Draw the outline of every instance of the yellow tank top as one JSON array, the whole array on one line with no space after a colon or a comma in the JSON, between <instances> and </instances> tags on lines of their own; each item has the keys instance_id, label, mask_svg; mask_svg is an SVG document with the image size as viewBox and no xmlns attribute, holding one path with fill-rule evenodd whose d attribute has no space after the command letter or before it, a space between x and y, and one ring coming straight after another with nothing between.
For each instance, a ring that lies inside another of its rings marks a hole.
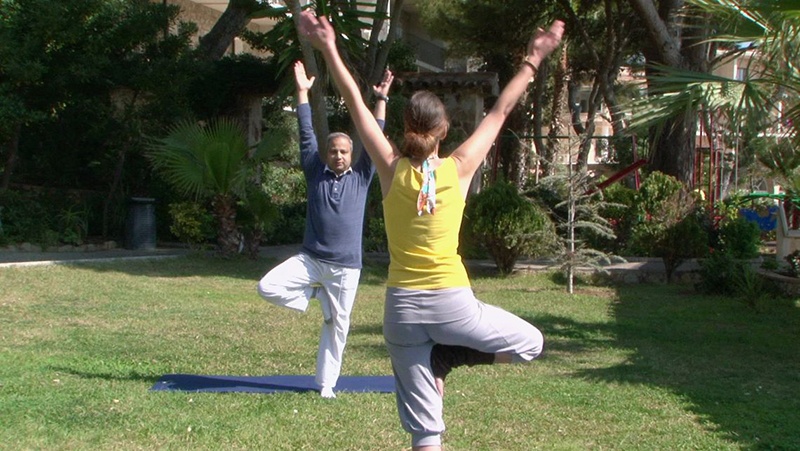
<instances>
[{"instance_id":1,"label":"yellow tank top","mask_svg":"<svg viewBox=\"0 0 800 451\"><path fill-rule=\"evenodd\" d=\"M422 173L412 167L408 158L401 158L397 163L391 187L383 202L383 207L390 259L387 286L418 289L437 289L470 286L466 270L458 253L459 235L465 202L461 192L455 163L452 158L446 158L435 171L436 181L436 193L435 214L417 214L417 201L423 178Z\"/></svg>"}]
</instances>

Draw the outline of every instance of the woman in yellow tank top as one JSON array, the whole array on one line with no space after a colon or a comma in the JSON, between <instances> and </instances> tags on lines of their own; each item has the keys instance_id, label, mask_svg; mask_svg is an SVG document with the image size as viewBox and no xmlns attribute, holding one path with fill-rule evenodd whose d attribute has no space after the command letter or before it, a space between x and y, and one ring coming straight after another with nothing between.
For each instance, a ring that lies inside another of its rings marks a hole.
<instances>
[{"instance_id":1,"label":"woman in yellow tank top","mask_svg":"<svg viewBox=\"0 0 800 451\"><path fill-rule=\"evenodd\" d=\"M383 195L384 213L390 256L383 329L395 376L398 411L403 428L412 435L412 450L441 450L441 434L445 429L442 413L445 377L452 368L463 365L522 362L531 361L542 352L543 338L539 330L515 315L477 300L472 293L466 271L457 252L459 231L468 187L474 174L487 154L502 125L535 75L540 62L559 45L564 29L563 22L555 21L547 31L537 30L528 44L526 54L518 72L506 86L493 106L470 137L447 158L438 158L439 144L446 136L449 124L444 105L433 93L423 91L414 93L404 114L405 137L399 154L395 153L366 106L355 81L343 63L336 48L335 33L327 19L306 11L301 15L298 30L323 56L349 110L360 136L376 167Z\"/></svg>"}]
</instances>

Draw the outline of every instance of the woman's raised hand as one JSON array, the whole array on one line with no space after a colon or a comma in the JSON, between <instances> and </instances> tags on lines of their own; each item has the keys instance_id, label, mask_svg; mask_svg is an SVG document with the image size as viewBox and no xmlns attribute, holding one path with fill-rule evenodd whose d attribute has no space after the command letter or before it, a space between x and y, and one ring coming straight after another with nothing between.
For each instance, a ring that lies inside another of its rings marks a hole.
<instances>
[{"instance_id":1,"label":"woman's raised hand","mask_svg":"<svg viewBox=\"0 0 800 451\"><path fill-rule=\"evenodd\" d=\"M539 28L529 42L527 48L525 60L537 67L543 59L559 46L564 32L564 22L557 20L552 23L548 31Z\"/></svg>"},{"instance_id":2,"label":"woman's raised hand","mask_svg":"<svg viewBox=\"0 0 800 451\"><path fill-rule=\"evenodd\" d=\"M335 32L332 26L324 16L317 17L313 11L308 10L301 12L298 25L298 32L301 38L307 39L315 49L322 51L333 46L335 49Z\"/></svg>"}]
</instances>

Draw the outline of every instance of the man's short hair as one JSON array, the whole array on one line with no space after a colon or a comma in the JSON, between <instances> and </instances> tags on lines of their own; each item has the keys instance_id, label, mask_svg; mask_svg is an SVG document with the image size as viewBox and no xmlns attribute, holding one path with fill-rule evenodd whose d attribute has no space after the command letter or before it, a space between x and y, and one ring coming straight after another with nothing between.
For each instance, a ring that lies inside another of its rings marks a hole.
<instances>
[{"instance_id":1,"label":"man's short hair","mask_svg":"<svg viewBox=\"0 0 800 451\"><path fill-rule=\"evenodd\" d=\"M349 142L351 152L353 149L353 142L351 138L346 133L338 132L333 132L328 135L327 142L327 146L329 149L332 142L332 141L336 139L343 138L347 140Z\"/></svg>"}]
</instances>

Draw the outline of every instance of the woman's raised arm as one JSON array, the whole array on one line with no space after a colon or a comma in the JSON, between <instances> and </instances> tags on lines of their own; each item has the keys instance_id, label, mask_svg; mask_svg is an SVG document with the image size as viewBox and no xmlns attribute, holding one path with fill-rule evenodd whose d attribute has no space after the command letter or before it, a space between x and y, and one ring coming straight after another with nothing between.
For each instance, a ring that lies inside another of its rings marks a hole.
<instances>
[{"instance_id":1,"label":"woman's raised arm","mask_svg":"<svg viewBox=\"0 0 800 451\"><path fill-rule=\"evenodd\" d=\"M526 56L518 72L506 85L492 108L480 123L471 136L454 151L452 155L456 162L462 187L467 186L473 175L489 151L503 124L534 76L542 60L559 46L564 30L564 23L555 20L548 31L538 30L528 43Z\"/></svg>"}]
</instances>

